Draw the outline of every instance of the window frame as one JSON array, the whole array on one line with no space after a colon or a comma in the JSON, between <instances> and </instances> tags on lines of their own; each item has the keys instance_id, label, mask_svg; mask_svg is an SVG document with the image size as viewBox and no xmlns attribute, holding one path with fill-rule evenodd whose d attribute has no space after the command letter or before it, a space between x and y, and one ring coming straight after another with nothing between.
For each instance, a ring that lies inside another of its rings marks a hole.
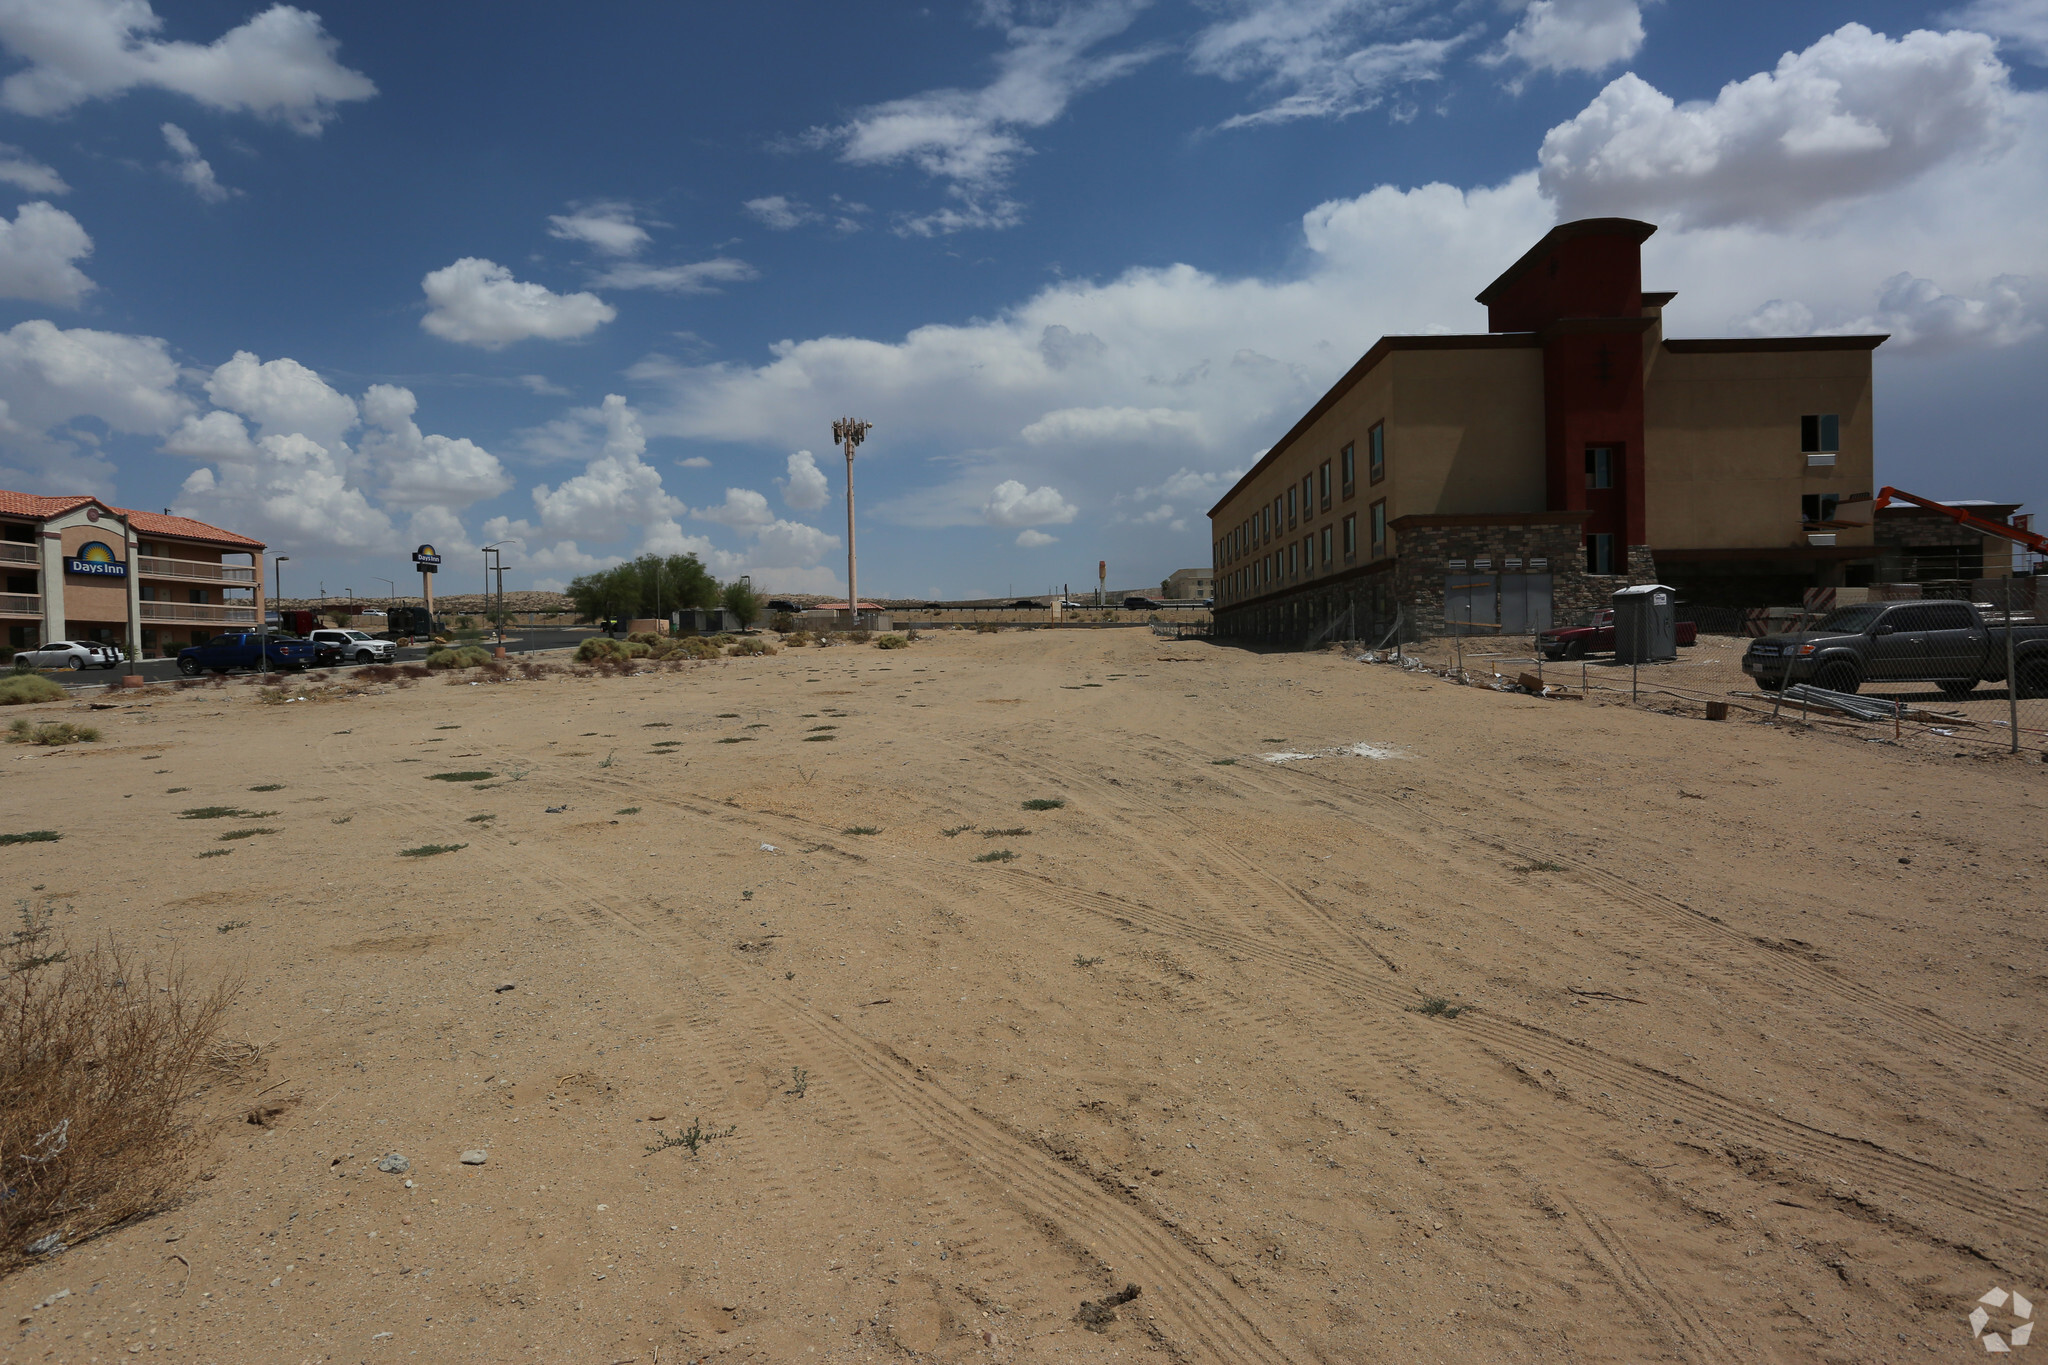
<instances>
[{"instance_id":1,"label":"window frame","mask_svg":"<svg viewBox=\"0 0 2048 1365\"><path fill-rule=\"evenodd\" d=\"M1386 556L1387 533L1386 498L1374 500L1369 509L1370 516L1368 529L1371 540L1370 558L1377 560Z\"/></svg>"},{"instance_id":2,"label":"window frame","mask_svg":"<svg viewBox=\"0 0 2048 1365\"><path fill-rule=\"evenodd\" d=\"M1584 449L1585 466L1585 489L1589 491L1611 491L1615 488L1614 473L1615 457L1619 446L1603 445L1587 445Z\"/></svg>"},{"instance_id":3,"label":"window frame","mask_svg":"<svg viewBox=\"0 0 2048 1365\"><path fill-rule=\"evenodd\" d=\"M1341 497L1346 500L1354 498L1356 490L1356 460L1355 441L1345 443L1340 452Z\"/></svg>"},{"instance_id":4,"label":"window frame","mask_svg":"<svg viewBox=\"0 0 2048 1365\"><path fill-rule=\"evenodd\" d=\"M1287 523L1290 528L1297 524L1296 509L1296 499L1294 487L1290 484L1286 490L1287 514Z\"/></svg>"},{"instance_id":5,"label":"window frame","mask_svg":"<svg viewBox=\"0 0 2048 1365\"><path fill-rule=\"evenodd\" d=\"M1318 473L1318 487L1320 510L1329 511L1332 504L1331 479L1331 461L1326 459L1321 462Z\"/></svg>"},{"instance_id":6,"label":"window frame","mask_svg":"<svg viewBox=\"0 0 2048 1365\"><path fill-rule=\"evenodd\" d=\"M1320 528L1322 560L1323 567L1327 570L1333 562L1334 527L1327 523Z\"/></svg>"},{"instance_id":7,"label":"window frame","mask_svg":"<svg viewBox=\"0 0 2048 1365\"><path fill-rule=\"evenodd\" d=\"M1384 420L1373 424L1368 433L1368 486L1375 486L1385 481L1386 473L1386 449Z\"/></svg>"},{"instance_id":8,"label":"window frame","mask_svg":"<svg viewBox=\"0 0 2048 1365\"><path fill-rule=\"evenodd\" d=\"M1611 533L1587 533L1585 537L1586 571L1589 576L1610 577L1617 575L1614 565L1614 544L1615 536ZM1599 566L1600 555L1598 551L1604 549L1606 563L1604 568Z\"/></svg>"},{"instance_id":9,"label":"window frame","mask_svg":"<svg viewBox=\"0 0 2048 1365\"><path fill-rule=\"evenodd\" d=\"M1345 562L1349 563L1354 562L1357 554L1357 513L1353 512L1346 515L1343 520L1343 550Z\"/></svg>"},{"instance_id":10,"label":"window frame","mask_svg":"<svg viewBox=\"0 0 2048 1365\"><path fill-rule=\"evenodd\" d=\"M1840 454L1840 436L1841 418L1839 413L1802 414L1800 421L1801 426L1800 447L1802 454Z\"/></svg>"}]
</instances>

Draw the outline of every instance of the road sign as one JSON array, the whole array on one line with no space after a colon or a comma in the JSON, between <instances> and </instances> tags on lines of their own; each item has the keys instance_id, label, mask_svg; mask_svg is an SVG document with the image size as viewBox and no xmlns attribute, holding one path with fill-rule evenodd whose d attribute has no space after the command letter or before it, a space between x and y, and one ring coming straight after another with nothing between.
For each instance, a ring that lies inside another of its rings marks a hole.
<instances>
[{"instance_id":1,"label":"road sign","mask_svg":"<svg viewBox=\"0 0 2048 1365\"><path fill-rule=\"evenodd\" d=\"M430 573L437 572L441 557L431 544L421 544L413 555L413 561L421 573Z\"/></svg>"}]
</instances>

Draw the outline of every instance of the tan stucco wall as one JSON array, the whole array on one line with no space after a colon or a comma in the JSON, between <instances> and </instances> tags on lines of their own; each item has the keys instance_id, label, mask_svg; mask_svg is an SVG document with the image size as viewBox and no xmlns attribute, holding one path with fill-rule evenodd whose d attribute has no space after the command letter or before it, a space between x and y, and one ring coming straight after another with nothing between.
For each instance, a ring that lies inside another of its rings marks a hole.
<instances>
[{"instance_id":1,"label":"tan stucco wall","mask_svg":"<svg viewBox=\"0 0 2048 1365\"><path fill-rule=\"evenodd\" d=\"M1807 544L1801 525L1801 496L1808 493L1867 494L1874 492L1871 351L1860 349L1804 351L1661 353L1650 373L1645 394L1646 531L1652 548L1769 548ZM1834 466L1809 469L1800 447L1802 415L1831 412L1841 416L1840 449ZM1842 505L1837 518L1865 522L1866 526L1837 530L1837 545L1872 544L1870 502Z\"/></svg>"},{"instance_id":2,"label":"tan stucco wall","mask_svg":"<svg viewBox=\"0 0 2048 1365\"><path fill-rule=\"evenodd\" d=\"M1388 489L1388 520L1411 514L1457 514L1540 511L1546 506L1542 351L1531 347L1514 349L1396 352L1382 368L1392 370L1398 395L1387 431Z\"/></svg>"},{"instance_id":3,"label":"tan stucco wall","mask_svg":"<svg viewBox=\"0 0 2048 1365\"><path fill-rule=\"evenodd\" d=\"M1327 524L1336 526L1341 568L1341 524L1346 515L1358 515L1356 565L1370 559L1370 505L1385 498L1387 521L1412 513L1535 511L1544 508L1542 352L1534 347L1457 350L1394 350L1369 371L1276 461L1253 478L1213 520L1213 533L1218 539L1329 460L1332 464L1332 507L1288 526L1283 517L1279 533L1250 550L1249 561ZM1386 479L1370 484L1367 436L1377 422L1385 422ZM1340 453L1348 442L1356 448L1357 474L1353 496L1343 497ZM1242 559L1218 564L1219 581L1247 563ZM1326 571L1319 563L1317 574L1273 581L1273 586L1311 580ZM1389 529L1387 553L1398 553Z\"/></svg>"},{"instance_id":4,"label":"tan stucco wall","mask_svg":"<svg viewBox=\"0 0 2048 1365\"><path fill-rule=\"evenodd\" d=\"M127 622L129 615L127 578L99 579L66 573L64 587L64 610L67 623L92 623ZM75 556L83 545L95 541L106 544L117 560L126 563L129 559L126 543L126 527L110 518L96 523L87 522L62 528L60 534L62 553L67 558Z\"/></svg>"}]
</instances>

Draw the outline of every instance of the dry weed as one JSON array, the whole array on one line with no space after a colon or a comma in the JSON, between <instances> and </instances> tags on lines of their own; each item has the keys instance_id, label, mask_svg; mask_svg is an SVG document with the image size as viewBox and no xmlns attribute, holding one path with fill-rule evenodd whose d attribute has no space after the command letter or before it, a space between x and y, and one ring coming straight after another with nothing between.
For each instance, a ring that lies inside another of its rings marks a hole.
<instances>
[{"instance_id":1,"label":"dry weed","mask_svg":"<svg viewBox=\"0 0 2048 1365\"><path fill-rule=\"evenodd\" d=\"M0 1275L173 1204L182 1190L203 1138L181 1111L207 1079L222 1024L237 991L234 982L195 985L173 961L160 968L137 961L110 941L75 954L50 941L48 915L38 916L23 903L24 928L8 944L7 974L0 982L0 1151L7 1159L0 1181Z\"/></svg>"}]
</instances>

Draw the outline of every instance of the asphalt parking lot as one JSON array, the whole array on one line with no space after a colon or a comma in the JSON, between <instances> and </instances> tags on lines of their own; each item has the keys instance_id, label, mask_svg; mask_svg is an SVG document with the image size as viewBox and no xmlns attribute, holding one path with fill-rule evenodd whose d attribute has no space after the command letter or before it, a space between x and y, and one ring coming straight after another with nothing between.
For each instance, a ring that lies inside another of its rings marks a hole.
<instances>
[{"instance_id":1,"label":"asphalt parking lot","mask_svg":"<svg viewBox=\"0 0 2048 1365\"><path fill-rule=\"evenodd\" d=\"M118 685L118 679L130 671L150 682L166 681L181 677L175 659L149 659L112 670L88 669L76 672L65 670L43 670L44 675L70 689L84 689ZM586 628L523 628L516 634L509 634L503 643L509 654L520 654L572 647L595 632ZM400 647L396 658L398 663L419 662L431 651L425 646ZM351 663L336 666L333 671L350 672L359 665ZM476 643L488 649L496 646L494 637Z\"/></svg>"}]
</instances>

